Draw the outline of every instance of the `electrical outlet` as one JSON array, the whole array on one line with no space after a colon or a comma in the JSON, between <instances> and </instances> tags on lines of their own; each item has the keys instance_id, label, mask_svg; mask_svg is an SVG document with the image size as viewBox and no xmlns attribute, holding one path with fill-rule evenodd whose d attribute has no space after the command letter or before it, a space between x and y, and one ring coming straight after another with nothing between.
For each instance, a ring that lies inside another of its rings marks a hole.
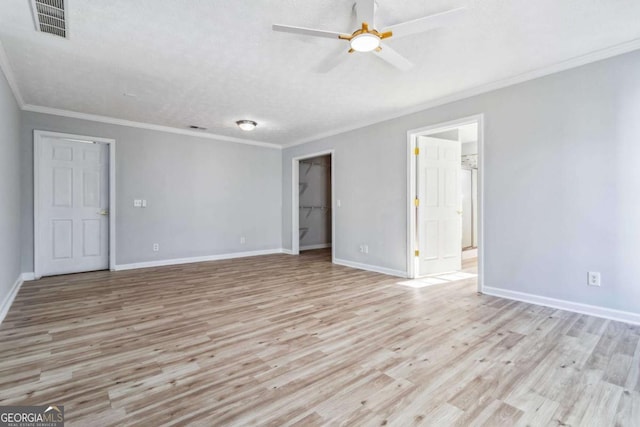
<instances>
[{"instance_id":1,"label":"electrical outlet","mask_svg":"<svg viewBox=\"0 0 640 427\"><path fill-rule=\"evenodd\" d=\"M367 254L369 253L368 245L364 245L364 253Z\"/></svg>"},{"instance_id":2,"label":"electrical outlet","mask_svg":"<svg viewBox=\"0 0 640 427\"><path fill-rule=\"evenodd\" d=\"M158 243L154 243L153 246L153 250L154 252L158 252L159 250L159 245Z\"/></svg>"},{"instance_id":3,"label":"electrical outlet","mask_svg":"<svg viewBox=\"0 0 640 427\"><path fill-rule=\"evenodd\" d=\"M240 244L244 244L246 243L246 239L245 236L241 236L240 239Z\"/></svg>"},{"instance_id":4,"label":"electrical outlet","mask_svg":"<svg viewBox=\"0 0 640 427\"><path fill-rule=\"evenodd\" d=\"M364 245L360 245L359 247L359 251L360 253L364 253Z\"/></svg>"},{"instance_id":5,"label":"electrical outlet","mask_svg":"<svg viewBox=\"0 0 640 427\"><path fill-rule=\"evenodd\" d=\"M138 207L138 208L142 206L142 200L138 199L135 199L134 202L134 207Z\"/></svg>"},{"instance_id":6,"label":"electrical outlet","mask_svg":"<svg viewBox=\"0 0 640 427\"><path fill-rule=\"evenodd\" d=\"M600 272L588 272L588 285L591 286L601 286L601 276Z\"/></svg>"}]
</instances>

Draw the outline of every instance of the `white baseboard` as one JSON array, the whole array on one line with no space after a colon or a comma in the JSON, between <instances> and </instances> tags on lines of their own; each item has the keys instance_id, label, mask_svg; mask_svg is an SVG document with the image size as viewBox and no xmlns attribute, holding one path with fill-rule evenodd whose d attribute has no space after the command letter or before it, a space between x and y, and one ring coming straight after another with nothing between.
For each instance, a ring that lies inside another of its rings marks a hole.
<instances>
[{"instance_id":1,"label":"white baseboard","mask_svg":"<svg viewBox=\"0 0 640 427\"><path fill-rule=\"evenodd\" d=\"M0 325L8 313L8 312L24 281L23 274L21 274L16 280L12 286L8 293L0 305Z\"/></svg>"},{"instance_id":2,"label":"white baseboard","mask_svg":"<svg viewBox=\"0 0 640 427\"><path fill-rule=\"evenodd\" d=\"M22 273L22 280L25 281L31 281L36 280L34 272L28 272L26 273Z\"/></svg>"},{"instance_id":3,"label":"white baseboard","mask_svg":"<svg viewBox=\"0 0 640 427\"><path fill-rule=\"evenodd\" d=\"M170 259L144 262L115 265L114 271L119 271L144 268L175 265L211 261L239 258L275 254L282 253L285 251L281 248L276 249L258 250L257 251L239 252L215 255L195 257Z\"/></svg>"},{"instance_id":4,"label":"white baseboard","mask_svg":"<svg viewBox=\"0 0 640 427\"><path fill-rule=\"evenodd\" d=\"M476 248L472 248L474 249L463 250L462 253L462 259L464 260L473 258L477 258L478 254L478 249Z\"/></svg>"},{"instance_id":5,"label":"white baseboard","mask_svg":"<svg viewBox=\"0 0 640 427\"><path fill-rule=\"evenodd\" d=\"M301 251L308 250L320 249L333 247L331 243L323 243L321 244L309 245L302 246L298 249Z\"/></svg>"},{"instance_id":6,"label":"white baseboard","mask_svg":"<svg viewBox=\"0 0 640 427\"><path fill-rule=\"evenodd\" d=\"M292 250L291 249L287 249L283 248L282 250L281 248L282 253L290 255L293 255L294 254Z\"/></svg>"},{"instance_id":7,"label":"white baseboard","mask_svg":"<svg viewBox=\"0 0 640 427\"><path fill-rule=\"evenodd\" d=\"M640 325L640 313L636 313L579 303L520 292L484 286L483 290L483 294L495 296L558 309L604 318L611 320Z\"/></svg>"},{"instance_id":8,"label":"white baseboard","mask_svg":"<svg viewBox=\"0 0 640 427\"><path fill-rule=\"evenodd\" d=\"M340 259L335 258L333 263L340 265L358 269L370 271L388 275L395 276L403 278L407 278L407 272L405 271L397 270L371 265Z\"/></svg>"}]
</instances>

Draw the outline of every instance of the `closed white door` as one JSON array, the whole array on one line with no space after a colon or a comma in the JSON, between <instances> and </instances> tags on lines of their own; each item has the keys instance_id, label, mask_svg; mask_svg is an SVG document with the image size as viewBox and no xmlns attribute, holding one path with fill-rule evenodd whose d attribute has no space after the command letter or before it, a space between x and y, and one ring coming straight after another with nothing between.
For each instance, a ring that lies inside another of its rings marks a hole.
<instances>
[{"instance_id":1,"label":"closed white door","mask_svg":"<svg viewBox=\"0 0 640 427\"><path fill-rule=\"evenodd\" d=\"M418 178L417 187L419 201L417 211L417 245L419 252L419 260L418 267L420 276L458 270L461 270L461 199L460 182L461 160L461 142L436 138L421 136L417 138L419 150L417 162Z\"/></svg>"},{"instance_id":2,"label":"closed white door","mask_svg":"<svg viewBox=\"0 0 640 427\"><path fill-rule=\"evenodd\" d=\"M38 224L36 237L37 275L42 276L108 269L109 265L109 178L109 160L107 144L79 141L42 135L36 141L39 160L36 164L38 184L36 220Z\"/></svg>"}]
</instances>

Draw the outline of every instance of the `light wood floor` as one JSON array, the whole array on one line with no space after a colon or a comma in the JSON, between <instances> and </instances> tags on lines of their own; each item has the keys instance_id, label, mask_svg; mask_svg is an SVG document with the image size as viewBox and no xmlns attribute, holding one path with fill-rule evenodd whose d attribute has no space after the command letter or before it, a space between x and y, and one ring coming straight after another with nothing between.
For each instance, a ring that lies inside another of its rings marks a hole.
<instances>
[{"instance_id":1,"label":"light wood floor","mask_svg":"<svg viewBox=\"0 0 640 427\"><path fill-rule=\"evenodd\" d=\"M102 272L54 277L25 283L0 330L0 405L63 403L69 425L301 425L386 425L589 426L640 425L640 327L477 294L474 279L417 289L396 285L399 279L329 264L329 251L312 251L298 257L281 255L113 273Z\"/></svg>"}]
</instances>

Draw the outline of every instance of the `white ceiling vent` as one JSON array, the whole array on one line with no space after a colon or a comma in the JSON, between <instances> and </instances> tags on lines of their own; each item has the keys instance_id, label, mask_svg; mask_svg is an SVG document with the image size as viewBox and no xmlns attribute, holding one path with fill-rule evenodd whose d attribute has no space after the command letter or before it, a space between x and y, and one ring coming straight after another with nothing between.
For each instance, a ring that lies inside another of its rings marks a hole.
<instances>
[{"instance_id":1,"label":"white ceiling vent","mask_svg":"<svg viewBox=\"0 0 640 427\"><path fill-rule=\"evenodd\" d=\"M68 28L66 20L66 0L31 0L32 9L36 27L38 31L47 33L66 38L67 36Z\"/></svg>"}]
</instances>

